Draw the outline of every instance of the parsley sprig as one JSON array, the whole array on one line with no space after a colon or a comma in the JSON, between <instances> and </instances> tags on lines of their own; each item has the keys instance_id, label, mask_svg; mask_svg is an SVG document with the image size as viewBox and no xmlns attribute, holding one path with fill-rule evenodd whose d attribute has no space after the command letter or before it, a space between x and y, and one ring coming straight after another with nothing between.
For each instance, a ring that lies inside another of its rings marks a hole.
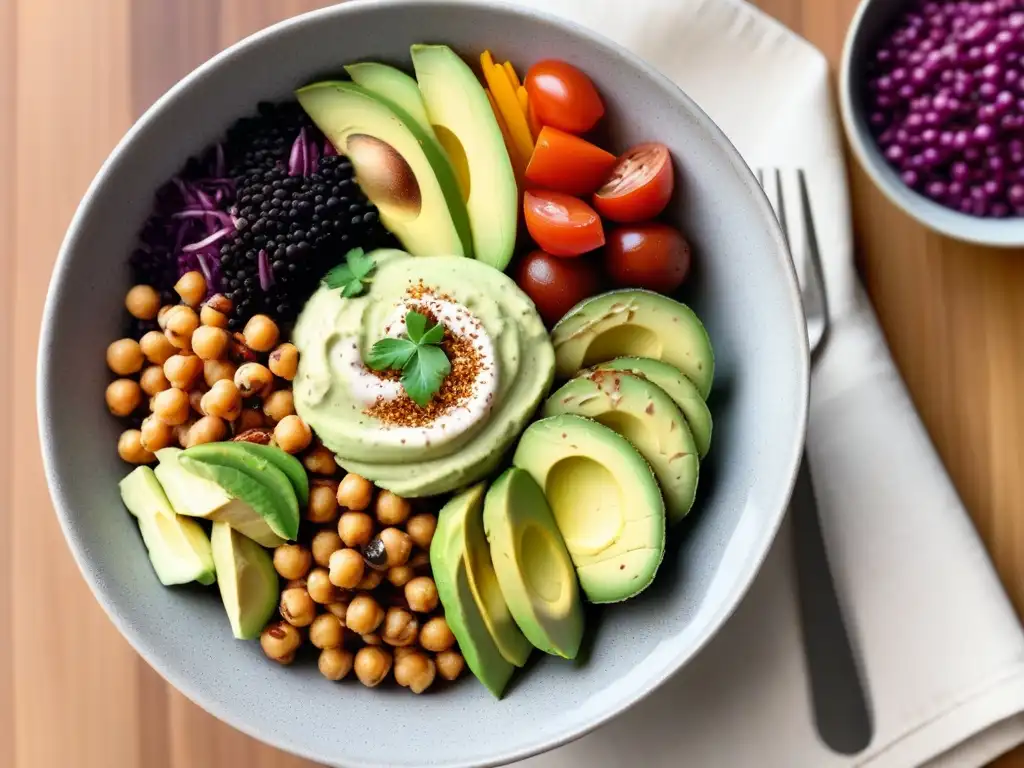
<instances>
[{"instance_id":1,"label":"parsley sprig","mask_svg":"<svg viewBox=\"0 0 1024 768\"><path fill-rule=\"evenodd\" d=\"M345 257L345 261L330 269L322 280L323 284L332 289L342 288L342 297L349 298L359 296L366 290L366 286L370 281L370 276L376 266L372 257L366 254L362 248L356 248L349 251Z\"/></svg>"},{"instance_id":2,"label":"parsley sprig","mask_svg":"<svg viewBox=\"0 0 1024 768\"><path fill-rule=\"evenodd\" d=\"M400 381L407 395L421 407L425 407L438 391L451 370L450 362L445 352L440 346L446 328L438 322L428 326L428 317L414 310L407 312L405 320L407 333L405 338L387 338L377 341L370 350L366 363L369 368L377 371L398 370L402 372Z\"/></svg>"}]
</instances>

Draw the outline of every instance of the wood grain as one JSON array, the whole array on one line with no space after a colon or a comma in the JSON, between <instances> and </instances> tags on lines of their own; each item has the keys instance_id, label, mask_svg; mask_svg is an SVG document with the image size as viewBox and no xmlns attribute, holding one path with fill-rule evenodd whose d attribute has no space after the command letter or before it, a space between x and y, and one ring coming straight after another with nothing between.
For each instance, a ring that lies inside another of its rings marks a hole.
<instances>
[{"instance_id":1,"label":"wood grain","mask_svg":"<svg viewBox=\"0 0 1024 768\"><path fill-rule=\"evenodd\" d=\"M70 216L101 162L135 117L175 81L219 49L279 19L330 3L311 0L6 0L0 3L0 145L9 148L4 173L0 174L0 243L7 272L0 282L0 340L11 352L0 371L0 392L10 393L0 414L0 430L17 447L10 462L0 462L0 584L0 615L9 616L0 631L0 692L0 765L17 768L208 768L227 765L298 767L311 765L261 745L213 719L164 683L127 645L94 602L69 555L49 503L38 456L33 379L40 314L51 265ZM850 161L859 264L902 373L1019 612L1024 613L1024 436L1019 382L1024 381L1024 254L971 247L928 233L891 206ZM758 0L757 4L821 48L835 67L856 0ZM999 768L1024 768L1024 749L999 760Z\"/></svg>"}]
</instances>

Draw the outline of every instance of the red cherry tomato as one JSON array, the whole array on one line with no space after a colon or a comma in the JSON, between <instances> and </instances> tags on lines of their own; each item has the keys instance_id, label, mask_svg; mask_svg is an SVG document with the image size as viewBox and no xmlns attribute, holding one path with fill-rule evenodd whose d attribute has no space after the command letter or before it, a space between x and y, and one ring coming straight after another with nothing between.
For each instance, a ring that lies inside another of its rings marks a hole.
<instances>
[{"instance_id":1,"label":"red cherry tomato","mask_svg":"<svg viewBox=\"0 0 1024 768\"><path fill-rule=\"evenodd\" d=\"M524 198L525 222L530 235L542 249L555 256L577 256L600 247L605 241L601 219L588 204L577 198L562 193L544 190L525 191Z\"/></svg>"},{"instance_id":2,"label":"red cherry tomato","mask_svg":"<svg viewBox=\"0 0 1024 768\"><path fill-rule=\"evenodd\" d=\"M582 300L600 292L602 286L599 271L590 257L570 259L556 257L538 249L529 254L518 264L515 274L515 281L533 301L546 324L551 327L570 309Z\"/></svg>"},{"instance_id":3,"label":"red cherry tomato","mask_svg":"<svg viewBox=\"0 0 1024 768\"><path fill-rule=\"evenodd\" d=\"M529 102L540 125L551 126L570 133L581 134L592 129L604 113L604 105L593 83L582 71L563 61L548 59L534 64L527 72L525 82Z\"/></svg>"},{"instance_id":4,"label":"red cherry tomato","mask_svg":"<svg viewBox=\"0 0 1024 768\"><path fill-rule=\"evenodd\" d=\"M649 222L644 224L617 228L610 232L604 254L605 270L615 285L621 287L644 288L666 294L670 294L680 287L687 277L691 266L691 247L679 231L673 227L659 222Z\"/></svg>"},{"instance_id":5,"label":"red cherry tomato","mask_svg":"<svg viewBox=\"0 0 1024 768\"><path fill-rule=\"evenodd\" d=\"M534 151L525 172L526 179L540 187L579 196L590 195L601 185L616 162L616 157L588 141L550 126L544 126L537 137Z\"/></svg>"},{"instance_id":6,"label":"red cherry tomato","mask_svg":"<svg viewBox=\"0 0 1024 768\"><path fill-rule=\"evenodd\" d=\"M631 223L652 219L661 213L667 205L674 189L674 175L670 153L665 145L658 143L645 143L633 147L619 158L608 179L595 194L593 200L595 208L606 218L621 223Z\"/></svg>"}]
</instances>

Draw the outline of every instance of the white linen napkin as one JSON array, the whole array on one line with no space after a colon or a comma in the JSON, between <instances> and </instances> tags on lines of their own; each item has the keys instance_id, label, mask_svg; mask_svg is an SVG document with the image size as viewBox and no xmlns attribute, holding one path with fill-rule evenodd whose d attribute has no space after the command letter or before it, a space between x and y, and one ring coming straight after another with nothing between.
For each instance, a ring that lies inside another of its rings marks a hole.
<instances>
[{"instance_id":1,"label":"white linen napkin","mask_svg":"<svg viewBox=\"0 0 1024 768\"><path fill-rule=\"evenodd\" d=\"M740 0L518 0L593 28L637 53L674 80L722 127L752 167L804 168L807 173L824 265L832 324L827 346L813 373L808 449L829 561L871 707L874 737L858 756L837 755L823 743L815 732L799 625L789 527L785 527L756 584L738 612L706 650L655 695L595 733L558 750L520 763L525 768L574 768L578 766L759 766L763 768L954 766L982 765L1024 739L1024 635L979 539L925 431L892 360L854 268L844 158L826 62L820 52L775 21Z\"/></svg>"}]
</instances>

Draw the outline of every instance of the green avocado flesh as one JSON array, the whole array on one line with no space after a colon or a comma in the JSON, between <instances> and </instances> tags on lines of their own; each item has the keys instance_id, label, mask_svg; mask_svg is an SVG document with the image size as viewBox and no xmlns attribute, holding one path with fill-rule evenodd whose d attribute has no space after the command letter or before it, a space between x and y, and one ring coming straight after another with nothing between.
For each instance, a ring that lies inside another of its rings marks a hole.
<instances>
[{"instance_id":1,"label":"green avocado flesh","mask_svg":"<svg viewBox=\"0 0 1024 768\"><path fill-rule=\"evenodd\" d=\"M525 430L513 458L514 465L526 471L543 490L573 563L584 595L593 603L617 603L641 592L652 582L664 556L666 525L665 508L657 480L646 461L629 441L596 421L576 415L559 415L537 421Z\"/></svg>"},{"instance_id":2,"label":"green avocado flesh","mask_svg":"<svg viewBox=\"0 0 1024 768\"><path fill-rule=\"evenodd\" d=\"M605 293L582 301L567 313L555 326L551 335L556 355L556 377L563 379L570 378L580 370L624 356L646 357L660 360L677 368L695 384L702 398L706 399L711 390L714 376L714 355L706 330L694 312L684 304L656 293L637 289L624 289Z\"/></svg>"},{"instance_id":3,"label":"green avocado flesh","mask_svg":"<svg viewBox=\"0 0 1024 768\"><path fill-rule=\"evenodd\" d=\"M540 651L570 659L576 658L582 640L584 619L578 583L572 561L543 492L526 471L513 467L504 472L488 490L484 506L483 523L493 563L502 594L514 619L528 640Z\"/></svg>"},{"instance_id":4,"label":"green avocado flesh","mask_svg":"<svg viewBox=\"0 0 1024 768\"><path fill-rule=\"evenodd\" d=\"M224 522L214 522L211 536L212 550L221 597L235 638L246 640L257 638L278 607L279 593L278 577L269 553L258 544L240 533Z\"/></svg>"},{"instance_id":5,"label":"green avocado flesh","mask_svg":"<svg viewBox=\"0 0 1024 768\"><path fill-rule=\"evenodd\" d=\"M345 66L344 69L354 82L376 96L397 106L412 118L425 134L436 139L433 128L430 122L419 87L415 79L397 68L384 64L373 62L362 62Z\"/></svg>"},{"instance_id":6,"label":"green avocado flesh","mask_svg":"<svg viewBox=\"0 0 1024 768\"><path fill-rule=\"evenodd\" d=\"M300 508L305 508L308 503L309 491L309 483L306 471L301 462L296 458L277 447L246 442L230 443L259 459L265 460L284 473L292 488Z\"/></svg>"},{"instance_id":7,"label":"green avocado flesh","mask_svg":"<svg viewBox=\"0 0 1024 768\"><path fill-rule=\"evenodd\" d=\"M712 414L696 386L677 369L670 365L650 358L621 357L596 366L596 370L613 370L626 371L645 378L663 390L676 404L684 416L692 434L697 447L699 457L703 459L710 448L713 426Z\"/></svg>"},{"instance_id":8,"label":"green avocado flesh","mask_svg":"<svg viewBox=\"0 0 1024 768\"><path fill-rule=\"evenodd\" d=\"M187 449L180 455L179 460L186 469L216 482L240 498L247 500L251 507L260 511L275 534L289 540L294 540L298 536L299 518L299 508L294 489L288 477L273 463L263 456L243 447L246 443L219 442L198 445Z\"/></svg>"},{"instance_id":9,"label":"green avocado flesh","mask_svg":"<svg viewBox=\"0 0 1024 768\"><path fill-rule=\"evenodd\" d=\"M513 168L501 132L485 91L474 73L461 57L446 45L412 45L411 50L412 62L430 121L438 138L447 151L461 181L472 233L475 258L503 271L511 260L515 246L518 220L518 191Z\"/></svg>"},{"instance_id":10,"label":"green avocado flesh","mask_svg":"<svg viewBox=\"0 0 1024 768\"><path fill-rule=\"evenodd\" d=\"M623 371L597 370L572 379L552 394L544 404L542 415L547 416L569 413L591 418L612 429L630 442L646 460L653 470L661 488L669 522L678 522L688 513L694 501L699 475L699 460L691 432L678 407L662 389L644 378Z\"/></svg>"},{"instance_id":11,"label":"green avocado flesh","mask_svg":"<svg viewBox=\"0 0 1024 768\"><path fill-rule=\"evenodd\" d=\"M129 512L136 517L151 563L160 582L166 586L194 582L209 585L215 582L215 570L210 541L200 525L194 520L179 515L174 512L153 470L147 466L139 466L119 483L122 499Z\"/></svg>"},{"instance_id":12,"label":"green avocado flesh","mask_svg":"<svg viewBox=\"0 0 1024 768\"><path fill-rule=\"evenodd\" d=\"M360 188L377 207L384 226L398 238L409 253L417 256L440 255L473 256L469 218L451 162L436 139L426 134L413 117L396 104L354 83L339 81L323 81L296 90L296 97L303 108L339 152L352 161Z\"/></svg>"},{"instance_id":13,"label":"green avocado flesh","mask_svg":"<svg viewBox=\"0 0 1024 768\"><path fill-rule=\"evenodd\" d=\"M155 472L175 512L182 515L226 522L245 535L266 547L276 547L286 541L275 533L269 521L264 515L277 516L278 512L272 504L261 503L258 508L250 504L251 499L241 497L210 478L194 473L185 467L180 460L183 452L180 448L169 447L156 451L158 462ZM242 484L241 489L256 488L260 499L265 501L269 496L257 483Z\"/></svg>"},{"instance_id":14,"label":"green avocado flesh","mask_svg":"<svg viewBox=\"0 0 1024 768\"><path fill-rule=\"evenodd\" d=\"M456 638L467 664L476 676L496 697L500 697L515 667L524 664L532 648L512 618L502 596L483 531L482 520L485 484L479 483L453 497L439 512L437 528L430 549L430 559L435 581L448 624Z\"/></svg>"}]
</instances>

